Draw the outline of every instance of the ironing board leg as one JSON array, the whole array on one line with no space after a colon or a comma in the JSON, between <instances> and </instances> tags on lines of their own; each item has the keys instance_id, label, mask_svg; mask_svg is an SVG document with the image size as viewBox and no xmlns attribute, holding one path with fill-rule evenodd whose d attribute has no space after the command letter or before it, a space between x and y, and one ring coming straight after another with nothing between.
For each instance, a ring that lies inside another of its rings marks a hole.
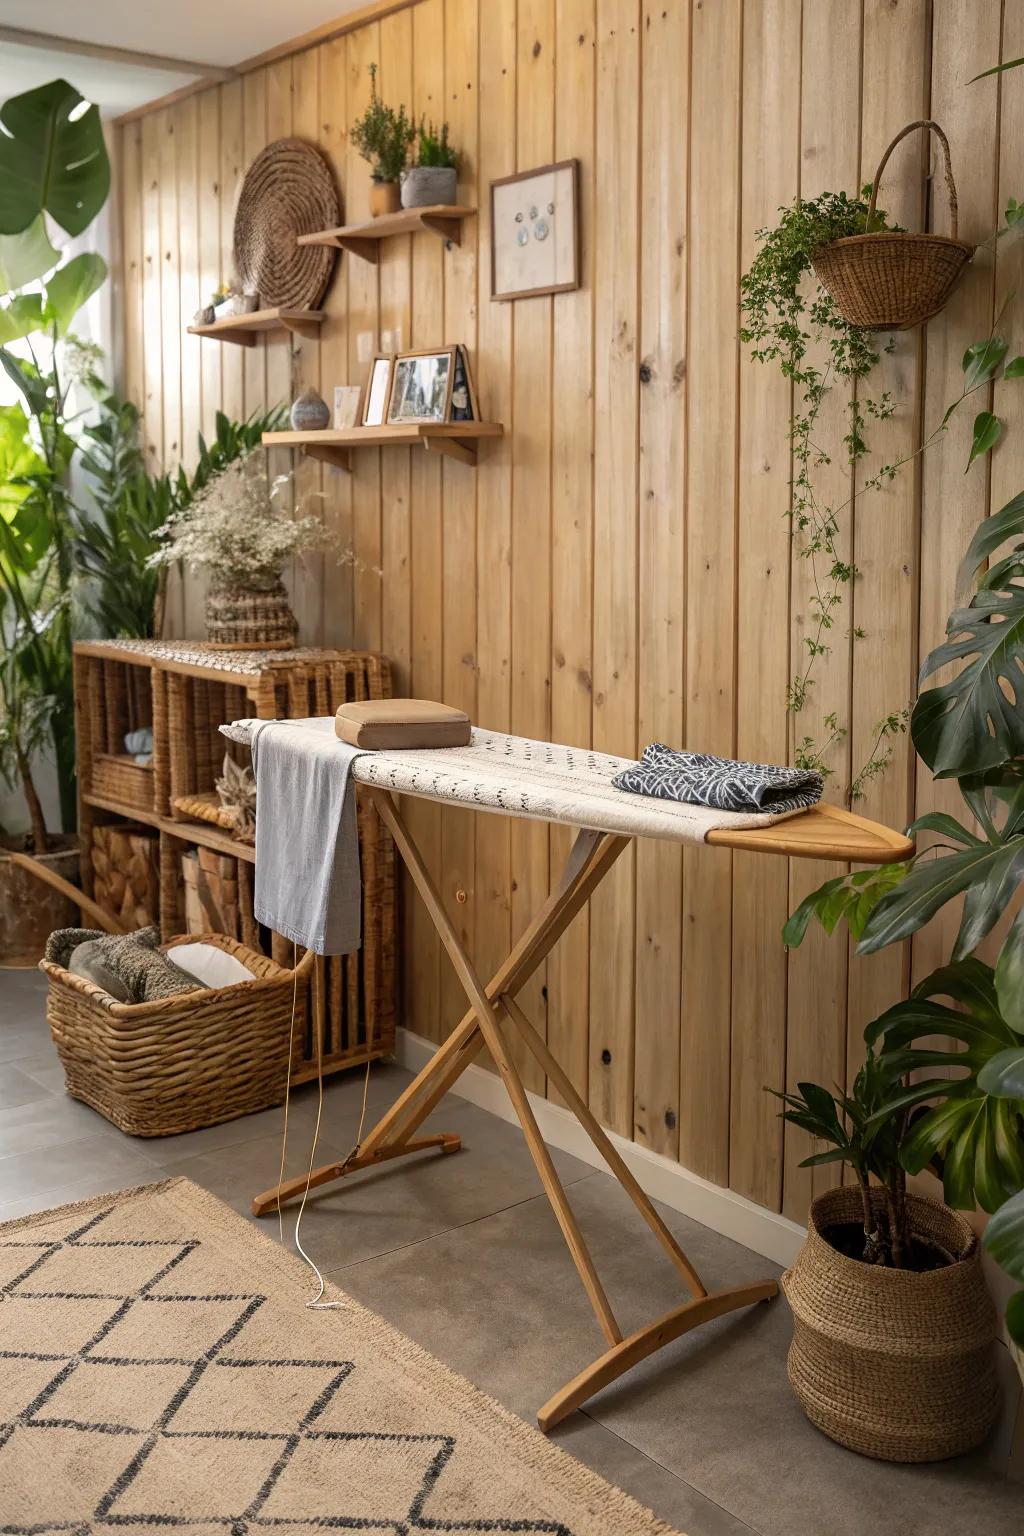
<instances>
[{"instance_id":1,"label":"ironing board leg","mask_svg":"<svg viewBox=\"0 0 1024 1536\"><path fill-rule=\"evenodd\" d=\"M443 1153L458 1150L458 1137L415 1139L415 1132L485 1044L473 1008L360 1143L358 1156L345 1163L334 1162L315 1168L308 1182L311 1189L333 1181L374 1163L441 1144ZM531 922L486 989L488 999L520 990L544 959L628 843L627 838L595 835L588 856L562 883ZM305 1175L254 1195L250 1206L255 1216L268 1214L302 1195L308 1184ZM370 790L379 807L381 798L391 808L390 798L382 791Z\"/></svg>"}]
</instances>

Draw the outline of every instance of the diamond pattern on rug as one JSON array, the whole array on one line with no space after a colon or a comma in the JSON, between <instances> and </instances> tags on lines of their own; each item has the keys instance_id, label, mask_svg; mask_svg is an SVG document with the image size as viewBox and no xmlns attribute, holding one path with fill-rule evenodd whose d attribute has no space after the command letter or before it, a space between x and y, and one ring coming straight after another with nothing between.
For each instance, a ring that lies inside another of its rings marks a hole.
<instances>
[{"instance_id":1,"label":"diamond pattern on rug","mask_svg":"<svg viewBox=\"0 0 1024 1536\"><path fill-rule=\"evenodd\" d=\"M187 1527L190 1536L245 1536L268 1529L298 1536L341 1530L399 1536L428 1531L454 1536L515 1532L539 1536L573 1536L567 1526L546 1519L432 1517L429 1504L457 1447L457 1436L362 1427L329 1428L325 1413L358 1373L353 1361L266 1357L246 1351L246 1330L268 1300L264 1294L188 1291L190 1259L202 1246L196 1237L169 1241L104 1236L113 1206L100 1209L49 1242L5 1242L0 1369L7 1389L0 1426L0 1531L5 1536L90 1536L101 1531L140 1536ZM245 1380L246 1424L224 1427L237 1416L239 1379ZM6 1507L4 1488L31 1487L15 1511ZM230 1449L230 1485L217 1473Z\"/></svg>"}]
</instances>

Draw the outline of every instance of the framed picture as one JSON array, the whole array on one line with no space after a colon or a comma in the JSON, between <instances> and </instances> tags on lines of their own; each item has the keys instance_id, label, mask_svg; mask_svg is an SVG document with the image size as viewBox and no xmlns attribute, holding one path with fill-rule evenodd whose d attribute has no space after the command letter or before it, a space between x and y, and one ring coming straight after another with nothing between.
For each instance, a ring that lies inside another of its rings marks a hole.
<instances>
[{"instance_id":1,"label":"framed picture","mask_svg":"<svg viewBox=\"0 0 1024 1536\"><path fill-rule=\"evenodd\" d=\"M580 286L578 211L579 161L572 159L493 181L491 185L491 298L500 301L573 290Z\"/></svg>"},{"instance_id":2,"label":"framed picture","mask_svg":"<svg viewBox=\"0 0 1024 1536\"><path fill-rule=\"evenodd\" d=\"M360 409L362 397L362 386L355 385L335 386L334 395L333 428L338 431L354 428L360 420Z\"/></svg>"},{"instance_id":3,"label":"framed picture","mask_svg":"<svg viewBox=\"0 0 1024 1536\"><path fill-rule=\"evenodd\" d=\"M447 422L449 418L456 363L456 347L400 354L395 357L386 419L388 424L420 422Z\"/></svg>"},{"instance_id":4,"label":"framed picture","mask_svg":"<svg viewBox=\"0 0 1024 1536\"><path fill-rule=\"evenodd\" d=\"M456 355L451 402L450 421L470 421L479 419L478 405L467 353L462 345L456 347Z\"/></svg>"},{"instance_id":5,"label":"framed picture","mask_svg":"<svg viewBox=\"0 0 1024 1536\"><path fill-rule=\"evenodd\" d=\"M365 395L362 418L362 426L380 426L385 424L394 358L392 354L376 354L372 360Z\"/></svg>"}]
</instances>

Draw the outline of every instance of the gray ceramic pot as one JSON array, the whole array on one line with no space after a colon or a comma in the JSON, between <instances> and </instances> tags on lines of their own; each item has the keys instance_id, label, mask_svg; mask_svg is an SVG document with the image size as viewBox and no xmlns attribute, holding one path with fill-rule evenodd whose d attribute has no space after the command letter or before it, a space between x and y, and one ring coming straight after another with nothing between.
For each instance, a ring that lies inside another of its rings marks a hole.
<instances>
[{"instance_id":1,"label":"gray ceramic pot","mask_svg":"<svg viewBox=\"0 0 1024 1536\"><path fill-rule=\"evenodd\" d=\"M325 402L316 391L311 388L301 394L292 405L290 415L292 428L296 431L313 431L325 429L330 423L330 410Z\"/></svg>"},{"instance_id":2,"label":"gray ceramic pot","mask_svg":"<svg viewBox=\"0 0 1024 1536\"><path fill-rule=\"evenodd\" d=\"M450 167L417 166L404 171L401 180L401 201L404 208L431 206L450 206L455 204L457 193L457 169Z\"/></svg>"}]
</instances>

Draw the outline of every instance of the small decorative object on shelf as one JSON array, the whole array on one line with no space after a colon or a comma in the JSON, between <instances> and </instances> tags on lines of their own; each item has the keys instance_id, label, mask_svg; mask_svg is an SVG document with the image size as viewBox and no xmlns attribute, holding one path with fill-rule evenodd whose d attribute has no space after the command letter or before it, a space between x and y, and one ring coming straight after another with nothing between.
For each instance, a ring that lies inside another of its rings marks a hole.
<instances>
[{"instance_id":1,"label":"small decorative object on shelf","mask_svg":"<svg viewBox=\"0 0 1024 1536\"><path fill-rule=\"evenodd\" d=\"M335 430L342 430L356 426L359 420L362 397L362 387L358 385L335 386L334 399L333 426Z\"/></svg>"},{"instance_id":2,"label":"small decorative object on shelf","mask_svg":"<svg viewBox=\"0 0 1024 1536\"><path fill-rule=\"evenodd\" d=\"M579 161L572 159L493 181L491 187L492 246L491 263L491 299L506 300L569 291L580 286L578 218Z\"/></svg>"},{"instance_id":3,"label":"small decorative object on shelf","mask_svg":"<svg viewBox=\"0 0 1024 1536\"><path fill-rule=\"evenodd\" d=\"M197 327L209 325L213 324L216 318L216 308L212 303L208 305L200 307L193 315L193 325Z\"/></svg>"},{"instance_id":4,"label":"small decorative object on shelf","mask_svg":"<svg viewBox=\"0 0 1024 1536\"><path fill-rule=\"evenodd\" d=\"M932 120L917 120L900 131L885 150L872 183L864 231L837 239L820 247L813 256L814 271L848 323L866 329L902 330L916 327L942 311L965 268L974 255L975 247L958 239L958 208L948 140L940 126ZM882 173L897 143L920 127L931 131L938 138L942 151L950 217L950 236L883 229L876 220L876 199Z\"/></svg>"},{"instance_id":5,"label":"small decorative object on shelf","mask_svg":"<svg viewBox=\"0 0 1024 1536\"><path fill-rule=\"evenodd\" d=\"M323 546L324 533L321 522L313 516L292 518L275 503L292 476L278 477L270 487L261 455L251 455L232 463L209 481L186 508L175 514L161 531L164 541L150 563L168 566L181 559L191 568L206 568L212 580L206 609L208 639L217 643L245 648L268 644L293 644L298 627L280 576L287 560L305 550Z\"/></svg>"},{"instance_id":6,"label":"small decorative object on shelf","mask_svg":"<svg viewBox=\"0 0 1024 1536\"><path fill-rule=\"evenodd\" d=\"M234 224L234 262L245 290L257 292L266 307L316 308L331 278L336 258L328 249L297 245L297 237L340 219L340 202L329 164L315 148L299 139L289 138L270 143L251 163L240 190Z\"/></svg>"},{"instance_id":7,"label":"small decorative object on shelf","mask_svg":"<svg viewBox=\"0 0 1024 1536\"><path fill-rule=\"evenodd\" d=\"M366 388L362 419L362 425L366 427L383 425L385 420L394 358L392 354L378 354L372 359Z\"/></svg>"},{"instance_id":8,"label":"small decorative object on shelf","mask_svg":"<svg viewBox=\"0 0 1024 1536\"><path fill-rule=\"evenodd\" d=\"M331 423L331 413L326 403L314 388L308 387L291 405L290 418L293 429L298 431L317 430L325 428Z\"/></svg>"},{"instance_id":9,"label":"small decorative object on shelf","mask_svg":"<svg viewBox=\"0 0 1024 1536\"><path fill-rule=\"evenodd\" d=\"M458 156L448 143L448 123L443 123L440 129L421 120L417 135L418 140L415 164L404 171L401 177L401 204L404 209L425 206L454 205L457 194Z\"/></svg>"},{"instance_id":10,"label":"small decorative object on shelf","mask_svg":"<svg viewBox=\"0 0 1024 1536\"><path fill-rule=\"evenodd\" d=\"M350 141L360 154L372 166L372 183L369 202L371 214L374 218L397 212L401 205L399 180L406 166L409 147L416 135L416 129L402 104L397 111L383 103L376 89L377 66L373 62L369 67L371 86L370 101L363 114L351 127Z\"/></svg>"}]
</instances>

